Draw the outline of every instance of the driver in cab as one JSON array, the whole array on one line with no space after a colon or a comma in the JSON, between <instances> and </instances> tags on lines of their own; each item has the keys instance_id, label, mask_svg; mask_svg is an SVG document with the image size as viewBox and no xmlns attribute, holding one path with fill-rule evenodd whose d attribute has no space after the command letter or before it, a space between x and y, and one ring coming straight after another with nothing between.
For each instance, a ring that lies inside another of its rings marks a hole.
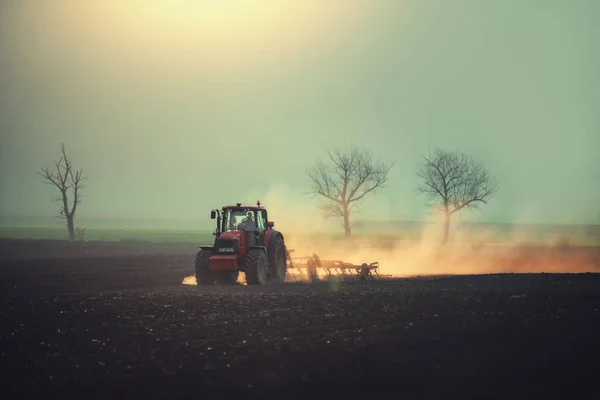
<instances>
[{"instance_id":1,"label":"driver in cab","mask_svg":"<svg viewBox=\"0 0 600 400\"><path fill-rule=\"evenodd\" d=\"M238 226L238 230L239 229L247 231L256 231L256 224L254 220L254 216L252 211L247 211L246 216L241 222Z\"/></svg>"}]
</instances>

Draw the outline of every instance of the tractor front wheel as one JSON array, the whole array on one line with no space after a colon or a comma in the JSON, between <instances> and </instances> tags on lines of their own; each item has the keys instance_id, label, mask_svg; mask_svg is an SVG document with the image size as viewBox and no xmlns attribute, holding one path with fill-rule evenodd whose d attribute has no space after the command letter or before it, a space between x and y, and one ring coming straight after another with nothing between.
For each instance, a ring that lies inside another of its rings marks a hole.
<instances>
[{"instance_id":1,"label":"tractor front wheel","mask_svg":"<svg viewBox=\"0 0 600 400\"><path fill-rule=\"evenodd\" d=\"M265 284L267 281L267 259L264 251L260 249L250 249L247 253L244 262L244 266L246 281L247 285L252 285Z\"/></svg>"},{"instance_id":2,"label":"tractor front wheel","mask_svg":"<svg viewBox=\"0 0 600 400\"><path fill-rule=\"evenodd\" d=\"M195 272L197 285L207 286L208 285L214 285L216 280L215 274L209 270L208 265L211 254L208 250L201 249L197 254L196 258L195 267Z\"/></svg>"}]
</instances>

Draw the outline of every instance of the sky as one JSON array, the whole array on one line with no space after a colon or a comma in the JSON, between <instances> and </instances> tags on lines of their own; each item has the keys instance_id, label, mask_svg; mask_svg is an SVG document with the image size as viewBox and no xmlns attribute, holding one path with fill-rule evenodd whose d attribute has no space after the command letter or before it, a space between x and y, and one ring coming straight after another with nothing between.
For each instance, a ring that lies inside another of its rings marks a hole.
<instances>
[{"instance_id":1,"label":"sky","mask_svg":"<svg viewBox=\"0 0 600 400\"><path fill-rule=\"evenodd\" d=\"M0 215L55 216L52 188L41 183L35 172L58 158L62 141L76 166L87 170L88 186L78 214L85 217L116 218L208 219L209 209L236 202L253 203L258 199L280 213L310 214L316 211L306 171L330 149L356 146L369 150L377 160L395 162L387 186L365 200L356 219L423 220L429 211L415 191L417 161L435 147L469 153L483 161L499 182L498 193L487 206L464 217L480 221L546 223L600 223L600 74L600 26L596 23L600 8L597 0L296 0L148 1L3 0L0 4Z\"/></svg>"}]
</instances>

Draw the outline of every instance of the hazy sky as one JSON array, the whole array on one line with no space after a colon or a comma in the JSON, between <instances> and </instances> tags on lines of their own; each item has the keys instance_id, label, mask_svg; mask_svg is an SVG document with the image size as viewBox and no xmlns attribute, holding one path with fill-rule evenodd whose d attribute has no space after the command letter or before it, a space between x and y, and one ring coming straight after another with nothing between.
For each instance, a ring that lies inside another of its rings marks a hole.
<instances>
[{"instance_id":1,"label":"hazy sky","mask_svg":"<svg viewBox=\"0 0 600 400\"><path fill-rule=\"evenodd\" d=\"M51 188L42 184L34 172L56 160L63 140L74 162L88 171L89 183L81 216L207 218L209 209L232 202L300 202L308 186L305 171L328 149L353 144L367 148L380 159L396 161L388 187L363 203L361 218L422 219L426 209L414 190L416 161L432 147L466 151L484 160L501 185L495 199L471 218L484 221L503 221L600 223L600 46L600 0L324 0L116 1L2 0L0 11L0 124L1 142L0 198L1 214L55 215L56 204L50 202Z\"/></svg>"}]
</instances>

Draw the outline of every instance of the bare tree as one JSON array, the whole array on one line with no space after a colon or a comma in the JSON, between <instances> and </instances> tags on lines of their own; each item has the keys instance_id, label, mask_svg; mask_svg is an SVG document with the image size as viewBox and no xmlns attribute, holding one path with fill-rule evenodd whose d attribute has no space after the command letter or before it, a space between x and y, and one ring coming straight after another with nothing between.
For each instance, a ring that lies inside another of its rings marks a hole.
<instances>
[{"instance_id":1,"label":"bare tree","mask_svg":"<svg viewBox=\"0 0 600 400\"><path fill-rule=\"evenodd\" d=\"M73 241L75 237L74 219L77 207L82 201L82 195L81 190L85 187L84 183L87 178L84 174L83 169L75 170L73 168L72 162L66 153L64 142L61 146L61 157L58 161L54 161L54 168L42 168L41 171L36 173L42 177L44 183L55 186L61 194L51 200L60 202L59 217L66 219L69 236L69 240ZM73 197L69 206L69 194Z\"/></svg>"},{"instance_id":2,"label":"bare tree","mask_svg":"<svg viewBox=\"0 0 600 400\"><path fill-rule=\"evenodd\" d=\"M424 181L416 187L418 192L429 196L433 201L428 205L444 212L445 219L444 232L444 242L448 241L451 215L463 209L476 209L481 203L486 204L496 192L497 188L496 180L492 177L482 163L471 156L458 152L450 152L437 149L427 157L423 157L424 161L419 165L417 175Z\"/></svg>"},{"instance_id":3,"label":"bare tree","mask_svg":"<svg viewBox=\"0 0 600 400\"><path fill-rule=\"evenodd\" d=\"M326 201L323 207L327 217L343 218L345 236L350 236L352 231L350 220L351 213L357 210L356 206L364 197L380 188L384 187L388 179L387 176L394 163L374 162L368 151L352 147L346 151L336 150L332 152L326 150L331 164L327 165L320 161L313 168L308 171L308 176L312 184L312 193L318 196L322 196Z\"/></svg>"}]
</instances>

